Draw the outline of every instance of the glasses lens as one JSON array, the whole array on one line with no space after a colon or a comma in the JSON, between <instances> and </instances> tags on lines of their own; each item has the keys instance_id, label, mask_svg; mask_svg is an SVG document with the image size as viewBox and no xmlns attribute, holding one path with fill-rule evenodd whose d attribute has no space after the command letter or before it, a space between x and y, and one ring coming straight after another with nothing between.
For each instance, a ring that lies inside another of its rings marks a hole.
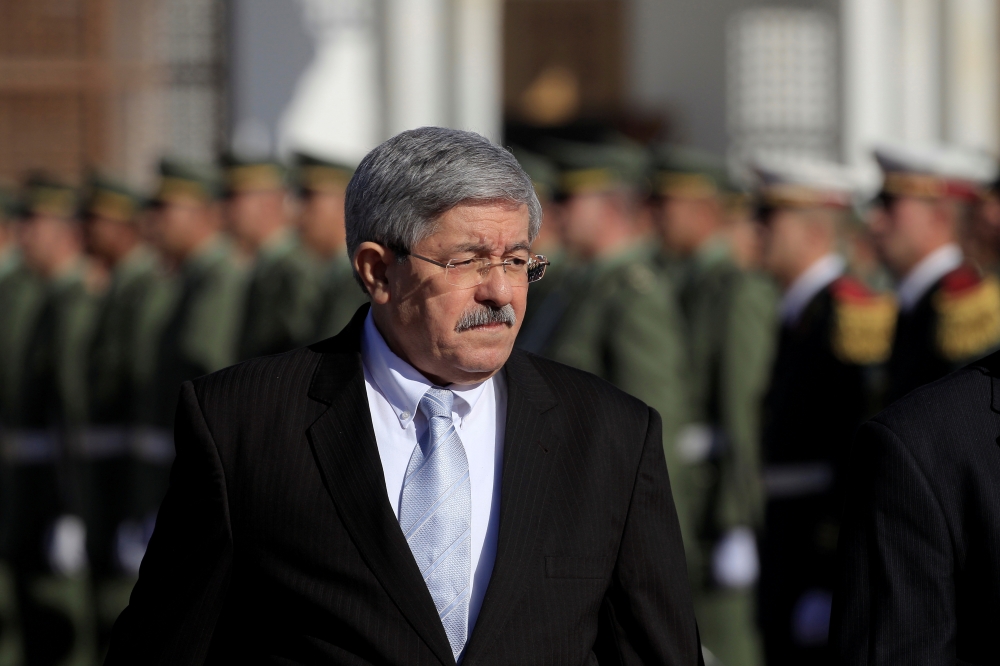
<instances>
[{"instance_id":1,"label":"glasses lens","mask_svg":"<svg viewBox=\"0 0 1000 666\"><path fill-rule=\"evenodd\" d=\"M450 261L446 273L446 278L448 283L461 288L468 288L475 287L483 281L483 274L484 270L488 270L489 260L484 260L480 258L460 261Z\"/></svg>"},{"instance_id":2,"label":"glasses lens","mask_svg":"<svg viewBox=\"0 0 1000 666\"><path fill-rule=\"evenodd\" d=\"M527 282L530 283L536 282L540 280L544 277L546 267L549 262L542 256L540 255L527 264Z\"/></svg>"}]
</instances>

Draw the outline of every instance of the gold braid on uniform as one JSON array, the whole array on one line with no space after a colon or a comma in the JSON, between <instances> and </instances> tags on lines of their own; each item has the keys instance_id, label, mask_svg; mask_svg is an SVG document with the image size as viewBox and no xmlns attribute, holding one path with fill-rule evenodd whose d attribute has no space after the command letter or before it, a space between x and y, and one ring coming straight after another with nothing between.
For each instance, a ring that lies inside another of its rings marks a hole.
<instances>
[{"instance_id":1,"label":"gold braid on uniform","mask_svg":"<svg viewBox=\"0 0 1000 666\"><path fill-rule=\"evenodd\" d=\"M873 293L863 284L852 278L842 277L831 286L834 302L834 313L832 337L832 346L835 356L842 362L855 365L869 365L885 362L890 355L897 316L897 304L892 296Z\"/></svg>"},{"instance_id":2,"label":"gold braid on uniform","mask_svg":"<svg viewBox=\"0 0 1000 666\"><path fill-rule=\"evenodd\" d=\"M933 296L933 304L938 316L936 339L939 351L946 360L959 361L977 356L989 350L1000 342L1000 282L993 276L983 279L971 268L962 266L944 278L941 289Z\"/></svg>"}]
</instances>

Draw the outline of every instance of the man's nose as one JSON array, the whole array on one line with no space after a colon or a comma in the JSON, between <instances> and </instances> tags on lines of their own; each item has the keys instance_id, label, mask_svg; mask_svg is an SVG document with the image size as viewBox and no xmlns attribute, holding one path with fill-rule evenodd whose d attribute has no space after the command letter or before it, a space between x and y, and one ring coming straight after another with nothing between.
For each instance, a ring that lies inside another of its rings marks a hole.
<instances>
[{"instance_id":1,"label":"man's nose","mask_svg":"<svg viewBox=\"0 0 1000 666\"><path fill-rule=\"evenodd\" d=\"M505 273L503 265L496 264L491 267L481 283L478 287L477 298L480 302L487 301L501 307L511 302L513 289L511 277Z\"/></svg>"}]
</instances>

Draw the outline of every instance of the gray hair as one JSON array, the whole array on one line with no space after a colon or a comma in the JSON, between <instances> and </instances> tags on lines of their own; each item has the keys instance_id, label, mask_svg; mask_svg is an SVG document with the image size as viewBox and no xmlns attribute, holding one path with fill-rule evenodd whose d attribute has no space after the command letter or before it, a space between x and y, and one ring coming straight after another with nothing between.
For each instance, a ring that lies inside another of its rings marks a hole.
<instances>
[{"instance_id":1,"label":"gray hair","mask_svg":"<svg viewBox=\"0 0 1000 666\"><path fill-rule=\"evenodd\" d=\"M404 259L415 244L433 233L436 221L443 214L459 204L505 202L515 206L526 205L529 213L529 239L534 240L540 228L542 212L531 180L510 152L476 133L437 127L424 127L399 133L370 151L361 162L347 187L345 205L346 238L349 256L353 257L360 244L369 241L384 245Z\"/></svg>"}]
</instances>

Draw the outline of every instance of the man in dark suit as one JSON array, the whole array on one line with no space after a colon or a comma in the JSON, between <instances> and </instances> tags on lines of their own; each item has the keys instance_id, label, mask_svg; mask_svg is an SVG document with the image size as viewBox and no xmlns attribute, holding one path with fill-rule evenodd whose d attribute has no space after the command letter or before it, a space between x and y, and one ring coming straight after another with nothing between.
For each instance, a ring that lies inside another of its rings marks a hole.
<instances>
[{"instance_id":1,"label":"man in dark suit","mask_svg":"<svg viewBox=\"0 0 1000 666\"><path fill-rule=\"evenodd\" d=\"M541 219L531 182L510 154L475 134L425 127L398 135L366 156L352 180L346 198L347 238L353 265L371 300L337 337L294 352L249 361L182 386L175 436L177 455L171 482L130 603L115 627L107 663L434 664L697 664L700 653L680 535L664 461L658 415L644 404L590 375L512 349L530 282L542 277L544 264L528 251Z\"/></svg>"},{"instance_id":2,"label":"man in dark suit","mask_svg":"<svg viewBox=\"0 0 1000 666\"><path fill-rule=\"evenodd\" d=\"M994 354L939 381L912 392L862 427L854 444L851 463L852 476L840 540L841 577L835 599L831 641L840 663L850 666L974 664L1000 664L1000 649L995 638L1000 619L1000 496L996 491L1000 470L1000 354Z\"/></svg>"}]
</instances>

